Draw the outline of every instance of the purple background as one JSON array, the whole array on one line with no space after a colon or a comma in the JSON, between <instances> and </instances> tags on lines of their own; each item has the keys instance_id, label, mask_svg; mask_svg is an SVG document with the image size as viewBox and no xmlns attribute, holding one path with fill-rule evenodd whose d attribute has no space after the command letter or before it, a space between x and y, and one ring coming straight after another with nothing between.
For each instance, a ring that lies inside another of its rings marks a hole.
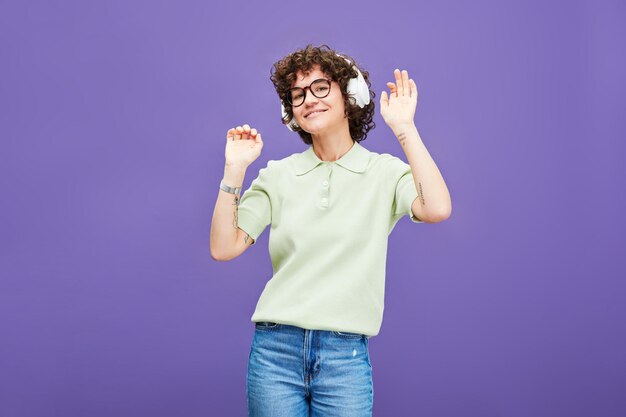
<instances>
[{"instance_id":1,"label":"purple background","mask_svg":"<svg viewBox=\"0 0 626 417\"><path fill-rule=\"evenodd\" d=\"M409 70L420 91L415 124L450 188L454 208L450 219L440 224L413 224L405 216L390 235L385 314L381 333L369 342L374 372L374 416L482 417L626 416L626 347L624 181L626 82L626 8L622 2L491 1L465 2L226 2L218 7L207 1L0 2L0 209L0 416L246 416L245 375L253 328L250 318L259 296L272 271L267 247L269 227L254 247L232 262L215 262L209 255L209 229L224 163L225 131L246 122L262 131L265 144L261 157L248 169L244 190L267 162L306 149L300 138L280 124L280 106L269 77L271 64L297 48L324 43L351 56L370 72L377 103L376 127L362 145L373 151L391 153L407 161L402 149L379 114L378 100L395 67Z\"/></svg>"}]
</instances>

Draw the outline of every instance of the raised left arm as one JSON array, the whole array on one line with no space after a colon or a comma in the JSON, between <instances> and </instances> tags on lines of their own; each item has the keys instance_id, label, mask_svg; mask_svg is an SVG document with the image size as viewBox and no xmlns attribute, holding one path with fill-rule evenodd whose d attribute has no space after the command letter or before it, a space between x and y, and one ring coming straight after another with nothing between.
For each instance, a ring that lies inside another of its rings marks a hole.
<instances>
[{"instance_id":1,"label":"raised left arm","mask_svg":"<svg viewBox=\"0 0 626 417\"><path fill-rule=\"evenodd\" d=\"M413 120L417 102L417 88L415 82L409 78L406 70L401 71L397 68L394 72L396 83L388 82L387 85L390 89L389 97L384 90L380 98L381 115L400 143L407 157L412 173L418 195L412 204L412 211L415 217L427 223L436 223L447 219L451 214L451 198L444 180L438 168L421 139Z\"/></svg>"}]
</instances>

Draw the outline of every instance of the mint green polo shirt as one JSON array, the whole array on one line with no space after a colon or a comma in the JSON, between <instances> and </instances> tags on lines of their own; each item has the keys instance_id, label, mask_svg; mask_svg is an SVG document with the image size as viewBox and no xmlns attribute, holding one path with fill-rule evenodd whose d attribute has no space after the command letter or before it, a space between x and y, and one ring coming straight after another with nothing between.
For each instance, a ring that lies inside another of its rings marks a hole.
<instances>
[{"instance_id":1,"label":"mint green polo shirt","mask_svg":"<svg viewBox=\"0 0 626 417\"><path fill-rule=\"evenodd\" d=\"M270 160L242 196L238 208L238 226L255 240L270 223L269 250L274 273L266 284L251 318L252 322L267 321L292 325L308 329L329 330L359 333L372 337L379 333L383 318L386 263L388 237L401 216L408 215L413 223L423 223L412 215L411 206L417 195L410 165L390 154L371 152L355 141L349 151L336 161L330 162L319 160L311 145L305 152L293 154L281 160Z\"/></svg>"}]
</instances>

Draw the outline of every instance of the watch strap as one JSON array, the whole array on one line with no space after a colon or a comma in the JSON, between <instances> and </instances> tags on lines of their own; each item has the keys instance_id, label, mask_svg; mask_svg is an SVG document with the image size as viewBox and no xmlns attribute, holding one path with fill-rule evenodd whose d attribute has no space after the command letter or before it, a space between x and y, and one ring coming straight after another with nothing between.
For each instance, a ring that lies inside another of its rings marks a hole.
<instances>
[{"instance_id":1,"label":"watch strap","mask_svg":"<svg viewBox=\"0 0 626 417\"><path fill-rule=\"evenodd\" d=\"M233 194L239 195L241 191L241 187L233 187L226 185L221 179L220 184L220 189L226 192Z\"/></svg>"}]
</instances>

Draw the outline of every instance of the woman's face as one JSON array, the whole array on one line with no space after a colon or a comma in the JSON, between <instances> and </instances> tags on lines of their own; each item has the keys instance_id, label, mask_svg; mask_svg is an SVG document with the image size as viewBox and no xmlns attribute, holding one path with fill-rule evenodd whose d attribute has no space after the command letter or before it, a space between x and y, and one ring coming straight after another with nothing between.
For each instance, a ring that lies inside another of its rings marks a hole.
<instances>
[{"instance_id":1,"label":"woman's face","mask_svg":"<svg viewBox=\"0 0 626 417\"><path fill-rule=\"evenodd\" d=\"M292 107L295 120L302 129L311 134L316 134L335 129L339 126L344 123L348 126L347 119L345 115L344 99L341 93L340 85L336 81L332 81L329 95L322 98L315 97L307 87L304 103L297 107ZM291 86L303 88L308 86L314 81L321 78L331 79L319 69L319 65L315 65L311 69L307 76L298 71L295 83Z\"/></svg>"}]
</instances>

